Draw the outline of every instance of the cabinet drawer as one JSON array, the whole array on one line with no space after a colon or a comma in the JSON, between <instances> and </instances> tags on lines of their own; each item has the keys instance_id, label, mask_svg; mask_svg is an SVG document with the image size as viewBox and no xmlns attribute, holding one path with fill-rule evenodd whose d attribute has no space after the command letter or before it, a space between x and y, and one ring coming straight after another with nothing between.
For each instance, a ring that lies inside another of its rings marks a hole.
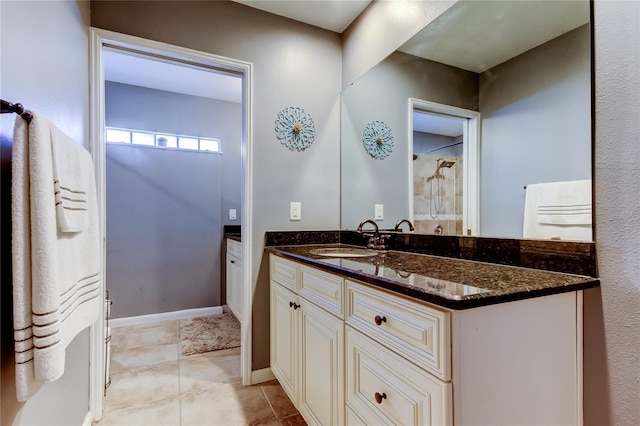
<instances>
[{"instance_id":1,"label":"cabinet drawer","mask_svg":"<svg viewBox=\"0 0 640 426\"><path fill-rule=\"evenodd\" d=\"M387 346L443 380L450 380L451 372L450 313L436 309L428 305L416 302L355 282L347 281L347 316L346 321L356 329Z\"/></svg>"},{"instance_id":2,"label":"cabinet drawer","mask_svg":"<svg viewBox=\"0 0 640 426\"><path fill-rule=\"evenodd\" d=\"M270 275L271 279L283 285L293 291L297 293L297 264L291 261L279 257L272 254L270 254Z\"/></svg>"},{"instance_id":3,"label":"cabinet drawer","mask_svg":"<svg viewBox=\"0 0 640 426\"><path fill-rule=\"evenodd\" d=\"M299 266L300 276L300 285L299 294L342 319L344 319L344 279L338 276L326 273L316 269L303 266Z\"/></svg>"},{"instance_id":4,"label":"cabinet drawer","mask_svg":"<svg viewBox=\"0 0 640 426\"><path fill-rule=\"evenodd\" d=\"M441 381L419 367L351 328L347 326L346 335L346 346L347 378L346 401L349 408L366 424L425 425L452 425L452 384Z\"/></svg>"},{"instance_id":5,"label":"cabinet drawer","mask_svg":"<svg viewBox=\"0 0 640 426\"><path fill-rule=\"evenodd\" d=\"M238 242L238 241L227 238L227 253L232 255L240 259L242 259L243 250L242 249L242 243Z\"/></svg>"}]
</instances>

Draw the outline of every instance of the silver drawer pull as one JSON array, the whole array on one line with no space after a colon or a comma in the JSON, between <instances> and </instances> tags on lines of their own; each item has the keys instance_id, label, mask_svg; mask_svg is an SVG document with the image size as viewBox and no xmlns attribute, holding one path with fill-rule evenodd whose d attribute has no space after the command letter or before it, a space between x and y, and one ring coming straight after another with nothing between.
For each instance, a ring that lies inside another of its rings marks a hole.
<instances>
[{"instance_id":1,"label":"silver drawer pull","mask_svg":"<svg viewBox=\"0 0 640 426\"><path fill-rule=\"evenodd\" d=\"M380 326L382 323L387 321L386 317L384 316L380 317L382 316L376 315L374 319L376 325Z\"/></svg>"},{"instance_id":2,"label":"silver drawer pull","mask_svg":"<svg viewBox=\"0 0 640 426\"><path fill-rule=\"evenodd\" d=\"M376 392L374 396L377 403L380 404L382 403L382 400L387 398L386 393L379 394L381 393Z\"/></svg>"}]
</instances>

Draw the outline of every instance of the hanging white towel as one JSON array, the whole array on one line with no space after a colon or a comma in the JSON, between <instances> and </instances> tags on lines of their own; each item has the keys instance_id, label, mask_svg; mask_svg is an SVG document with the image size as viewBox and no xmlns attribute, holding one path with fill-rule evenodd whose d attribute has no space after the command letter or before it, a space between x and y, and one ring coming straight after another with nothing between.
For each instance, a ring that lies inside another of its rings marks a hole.
<instances>
[{"instance_id":1,"label":"hanging white towel","mask_svg":"<svg viewBox=\"0 0 640 426\"><path fill-rule=\"evenodd\" d=\"M58 379L64 372L66 347L78 333L97 320L100 300L100 243L96 194L91 156L87 151L37 113L28 126L22 118L17 118L14 133L12 175L12 244L16 388L18 401L24 401L38 389L40 384ZM56 204L55 168L60 172L63 167L70 167L73 172L64 175L64 180L85 192L86 223L72 217L60 228ZM59 155L54 166L54 152Z\"/></svg>"},{"instance_id":2,"label":"hanging white towel","mask_svg":"<svg viewBox=\"0 0 640 426\"><path fill-rule=\"evenodd\" d=\"M563 225L592 225L592 186L590 178L589 180L581 180L538 184L539 191L538 195L537 218L538 223L544 224Z\"/></svg>"},{"instance_id":3,"label":"hanging white towel","mask_svg":"<svg viewBox=\"0 0 640 426\"><path fill-rule=\"evenodd\" d=\"M93 168L88 166L90 162L84 161L87 153L84 149L79 149L78 145L55 127L51 127L51 139L56 142L52 144L54 189L58 227L63 232L77 232L86 228L89 224L87 195L88 187L92 181Z\"/></svg>"},{"instance_id":4,"label":"hanging white towel","mask_svg":"<svg viewBox=\"0 0 640 426\"><path fill-rule=\"evenodd\" d=\"M580 181L573 181L532 184L527 185L526 192L523 227L523 238L536 238L587 241L592 241L592 216L591 193L591 180L582 180Z\"/></svg>"}]
</instances>

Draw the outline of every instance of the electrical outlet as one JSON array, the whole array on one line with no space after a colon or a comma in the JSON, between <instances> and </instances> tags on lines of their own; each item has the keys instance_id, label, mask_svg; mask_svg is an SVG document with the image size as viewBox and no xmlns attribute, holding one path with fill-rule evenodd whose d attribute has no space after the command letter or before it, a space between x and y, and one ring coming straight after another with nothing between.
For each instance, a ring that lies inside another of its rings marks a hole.
<instances>
[{"instance_id":1,"label":"electrical outlet","mask_svg":"<svg viewBox=\"0 0 640 426\"><path fill-rule=\"evenodd\" d=\"M383 220L383 204L375 204L374 207L374 220Z\"/></svg>"},{"instance_id":2,"label":"electrical outlet","mask_svg":"<svg viewBox=\"0 0 640 426\"><path fill-rule=\"evenodd\" d=\"M301 202L291 202L290 205L290 221L300 221L301 219Z\"/></svg>"},{"instance_id":3,"label":"electrical outlet","mask_svg":"<svg viewBox=\"0 0 640 426\"><path fill-rule=\"evenodd\" d=\"M237 213L236 209L229 209L229 220L236 220L237 218Z\"/></svg>"}]
</instances>

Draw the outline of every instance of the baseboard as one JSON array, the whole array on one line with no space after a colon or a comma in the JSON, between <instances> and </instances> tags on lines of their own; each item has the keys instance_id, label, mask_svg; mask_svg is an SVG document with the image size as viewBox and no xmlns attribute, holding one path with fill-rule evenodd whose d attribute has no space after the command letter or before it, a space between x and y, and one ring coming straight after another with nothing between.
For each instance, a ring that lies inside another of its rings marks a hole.
<instances>
[{"instance_id":1,"label":"baseboard","mask_svg":"<svg viewBox=\"0 0 640 426\"><path fill-rule=\"evenodd\" d=\"M252 371L251 376L251 384L256 384L265 382L276 379L272 372L270 367L269 367L258 370Z\"/></svg>"},{"instance_id":2,"label":"baseboard","mask_svg":"<svg viewBox=\"0 0 640 426\"><path fill-rule=\"evenodd\" d=\"M91 426L93 422L92 415L90 411L88 411L83 421L82 426Z\"/></svg>"},{"instance_id":3,"label":"baseboard","mask_svg":"<svg viewBox=\"0 0 640 426\"><path fill-rule=\"evenodd\" d=\"M223 313L223 309L220 305L215 307L211 307L191 309L153 314L121 318L113 319L109 319L109 326L114 328L126 326L146 324L163 321L181 319L187 319L201 316L218 315Z\"/></svg>"}]
</instances>

